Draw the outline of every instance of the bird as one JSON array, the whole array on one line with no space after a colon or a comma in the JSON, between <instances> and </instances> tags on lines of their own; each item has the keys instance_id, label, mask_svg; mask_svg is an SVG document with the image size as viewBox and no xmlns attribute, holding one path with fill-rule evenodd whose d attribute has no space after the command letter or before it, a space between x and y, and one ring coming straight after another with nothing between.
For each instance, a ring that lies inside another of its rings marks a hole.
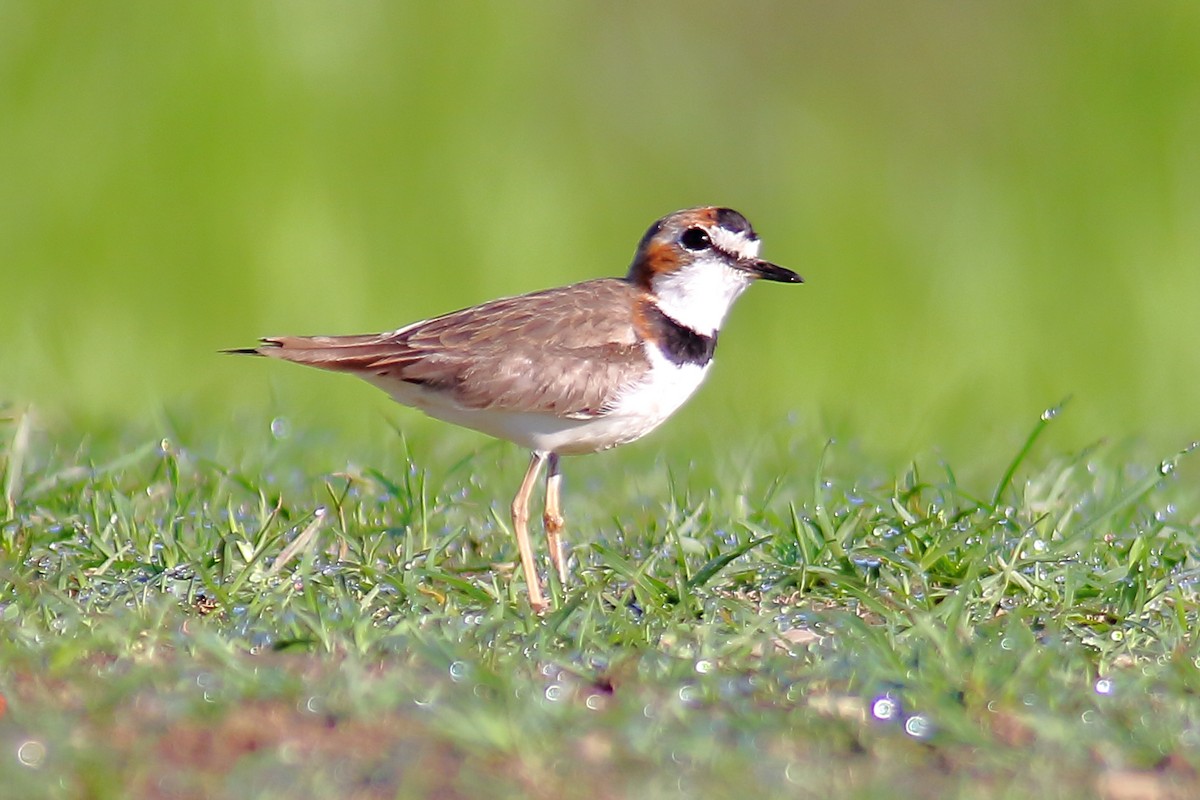
<instances>
[{"instance_id":1,"label":"bird","mask_svg":"<svg viewBox=\"0 0 1200 800\"><path fill-rule=\"evenodd\" d=\"M529 605L539 614L549 609L529 536L529 502L542 470L546 470L543 521L549 558L562 587L568 586L563 550L560 457L602 451L640 439L673 415L700 385L712 365L720 329L734 301L756 280L802 284L798 273L760 258L760 238L743 214L726 207L704 206L675 211L652 223L640 241L625 277L600 278L487 302L378 334L321 336L279 336L262 338L257 346L222 351L268 357L357 376L387 392L394 400L436 418L512 442L532 452L530 461L510 509Z\"/></svg>"}]
</instances>

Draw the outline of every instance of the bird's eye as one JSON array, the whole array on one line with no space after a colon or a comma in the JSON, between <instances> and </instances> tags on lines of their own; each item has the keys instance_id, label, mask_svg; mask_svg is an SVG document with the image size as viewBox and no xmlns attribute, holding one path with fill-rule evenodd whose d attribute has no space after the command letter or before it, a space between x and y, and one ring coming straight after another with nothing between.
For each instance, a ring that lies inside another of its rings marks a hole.
<instances>
[{"instance_id":1,"label":"bird's eye","mask_svg":"<svg viewBox=\"0 0 1200 800\"><path fill-rule=\"evenodd\" d=\"M680 243L686 248L693 251L700 251L708 249L711 245L711 241L706 231L696 226L685 231L680 238Z\"/></svg>"}]
</instances>

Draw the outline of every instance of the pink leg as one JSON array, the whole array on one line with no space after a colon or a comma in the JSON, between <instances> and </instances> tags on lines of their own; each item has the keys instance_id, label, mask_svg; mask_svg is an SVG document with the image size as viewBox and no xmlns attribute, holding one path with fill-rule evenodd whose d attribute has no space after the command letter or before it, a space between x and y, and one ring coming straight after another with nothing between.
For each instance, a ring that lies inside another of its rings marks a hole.
<instances>
[{"instance_id":1,"label":"pink leg","mask_svg":"<svg viewBox=\"0 0 1200 800\"><path fill-rule=\"evenodd\" d=\"M528 532L528 510L531 493L540 471L547 460L548 454L544 452L534 451L528 468L511 508L514 533L518 546L530 604L535 612L542 613L548 608L548 603L544 597L538 576Z\"/></svg>"}]
</instances>

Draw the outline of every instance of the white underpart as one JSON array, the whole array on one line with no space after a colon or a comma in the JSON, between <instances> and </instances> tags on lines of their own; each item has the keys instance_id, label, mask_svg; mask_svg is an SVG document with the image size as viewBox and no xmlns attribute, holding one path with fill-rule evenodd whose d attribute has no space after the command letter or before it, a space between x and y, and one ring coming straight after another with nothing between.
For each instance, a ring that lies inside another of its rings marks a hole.
<instances>
[{"instance_id":1,"label":"white underpart","mask_svg":"<svg viewBox=\"0 0 1200 800\"><path fill-rule=\"evenodd\" d=\"M366 378L402 404L419 409L433 417L510 441L529 449L566 455L588 453L607 449L639 439L659 426L676 411L700 386L709 365L686 364L677 365L666 359L655 345L646 344L650 367L644 378L620 390L604 415L592 418L571 418L542 413L470 409L459 406L447 395L415 385L385 378Z\"/></svg>"},{"instance_id":2,"label":"white underpart","mask_svg":"<svg viewBox=\"0 0 1200 800\"><path fill-rule=\"evenodd\" d=\"M747 272L730 267L721 257L703 257L673 272L657 275L652 280L652 289L657 306L673 320L705 336L712 336L719 330L732 304L753 279Z\"/></svg>"}]
</instances>

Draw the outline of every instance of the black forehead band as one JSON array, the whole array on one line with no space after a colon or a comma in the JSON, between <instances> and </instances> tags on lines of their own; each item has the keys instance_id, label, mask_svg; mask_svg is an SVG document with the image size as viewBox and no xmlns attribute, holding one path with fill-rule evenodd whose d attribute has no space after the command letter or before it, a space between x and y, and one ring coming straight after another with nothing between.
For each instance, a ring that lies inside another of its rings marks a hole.
<instances>
[{"instance_id":1,"label":"black forehead band","mask_svg":"<svg viewBox=\"0 0 1200 800\"><path fill-rule=\"evenodd\" d=\"M750 239L756 239L758 238L748 220L738 212L732 209L726 208L718 208L716 211L717 224L722 228L734 233L740 233L746 235Z\"/></svg>"}]
</instances>

